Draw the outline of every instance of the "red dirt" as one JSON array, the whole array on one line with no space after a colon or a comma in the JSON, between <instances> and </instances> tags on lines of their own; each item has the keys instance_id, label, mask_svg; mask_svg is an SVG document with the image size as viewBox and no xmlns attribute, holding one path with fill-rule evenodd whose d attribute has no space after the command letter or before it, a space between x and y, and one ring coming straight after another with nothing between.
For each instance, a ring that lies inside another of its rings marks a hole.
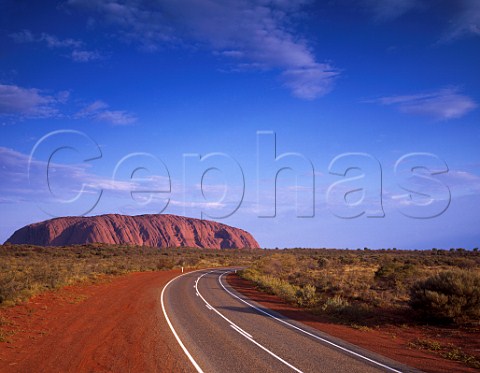
<instances>
[{"instance_id":1,"label":"red dirt","mask_svg":"<svg viewBox=\"0 0 480 373\"><path fill-rule=\"evenodd\" d=\"M192 369L165 322L159 300L162 287L179 271L136 273L121 277L104 279L101 283L70 286L57 291L44 293L33 298L28 302L0 310L0 338L7 333L7 342L0 342L0 372L130 372L184 372ZM450 329L405 327L386 325L364 331L354 329L348 326L334 323L324 317L310 314L284 302L278 297L259 292L248 282L230 274L227 279L232 286L253 300L287 316L339 338L427 372L479 372L460 363L444 359L430 352L408 348L408 343L418 337L438 340L443 344L452 343L470 353L480 350L480 332L468 332Z\"/></svg>"},{"instance_id":2,"label":"red dirt","mask_svg":"<svg viewBox=\"0 0 480 373\"><path fill-rule=\"evenodd\" d=\"M267 294L256 289L252 283L231 273L227 278L228 283L235 289L256 302L289 318L299 321L316 329L366 349L426 372L438 372L442 373L459 372L478 372L478 370L467 366L463 363L445 359L432 352L407 347L409 343L418 338L439 341L442 345L450 343L462 348L465 352L477 355L480 350L480 330L469 331L456 329L426 327L382 325L377 328L362 331L349 326L336 323L324 316L315 315L285 302L277 296Z\"/></svg>"},{"instance_id":3,"label":"red dirt","mask_svg":"<svg viewBox=\"0 0 480 373\"><path fill-rule=\"evenodd\" d=\"M44 293L33 298L28 302L0 310L0 330L15 333L7 337L8 342L0 344L0 372L174 372L193 371L169 329L163 316L160 303L160 294L163 287L168 281L179 273L178 271L135 273L120 277L106 279L100 283L70 286L57 291Z\"/></svg>"}]
</instances>

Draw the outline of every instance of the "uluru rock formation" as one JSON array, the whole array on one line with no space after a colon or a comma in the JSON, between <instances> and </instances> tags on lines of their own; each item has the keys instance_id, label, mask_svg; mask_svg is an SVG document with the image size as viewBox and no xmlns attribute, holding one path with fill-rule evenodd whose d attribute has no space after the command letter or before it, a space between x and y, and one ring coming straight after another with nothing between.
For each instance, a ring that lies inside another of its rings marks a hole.
<instances>
[{"instance_id":1,"label":"uluru rock formation","mask_svg":"<svg viewBox=\"0 0 480 373\"><path fill-rule=\"evenodd\" d=\"M180 216L159 214L132 216L113 214L88 217L61 217L25 226L14 233L6 242L13 244L27 244L45 246L65 246L77 244L97 243L116 244L141 245L155 247L190 247L219 249L232 248L259 248L258 244L251 234L241 229L211 221L184 217Z\"/></svg>"}]
</instances>

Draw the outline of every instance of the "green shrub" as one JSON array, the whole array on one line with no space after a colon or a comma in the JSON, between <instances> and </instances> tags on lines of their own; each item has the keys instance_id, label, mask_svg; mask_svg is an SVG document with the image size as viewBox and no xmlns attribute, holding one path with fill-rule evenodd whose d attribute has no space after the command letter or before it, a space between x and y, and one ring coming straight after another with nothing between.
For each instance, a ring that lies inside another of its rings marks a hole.
<instances>
[{"instance_id":1,"label":"green shrub","mask_svg":"<svg viewBox=\"0 0 480 373\"><path fill-rule=\"evenodd\" d=\"M341 312L345 309L350 306L350 303L339 295L335 295L335 296L327 298L323 304L321 308L324 311L335 313Z\"/></svg>"},{"instance_id":2,"label":"green shrub","mask_svg":"<svg viewBox=\"0 0 480 373\"><path fill-rule=\"evenodd\" d=\"M0 245L0 307L11 305L17 302L28 299L35 294L77 282L95 278L99 274L118 275L136 271L152 271L168 269L182 266L186 268L207 267L215 267L228 265L244 265L252 262L253 258L259 251L229 249L217 251L207 249L179 248L162 249L151 247L100 244L94 243L85 245L75 245L67 247L40 247L25 245Z\"/></svg>"},{"instance_id":3,"label":"green shrub","mask_svg":"<svg viewBox=\"0 0 480 373\"><path fill-rule=\"evenodd\" d=\"M316 288L312 285L308 284L297 290L296 294L296 298L297 302L300 306L305 306L309 307L314 305L317 301L316 292Z\"/></svg>"},{"instance_id":4,"label":"green shrub","mask_svg":"<svg viewBox=\"0 0 480 373\"><path fill-rule=\"evenodd\" d=\"M272 294L274 294L289 302L293 302L296 301L296 294L300 287L293 285L286 281L270 275L266 275L262 274L255 270L250 268L243 271L239 274L244 278L253 282L264 290Z\"/></svg>"},{"instance_id":5,"label":"green shrub","mask_svg":"<svg viewBox=\"0 0 480 373\"><path fill-rule=\"evenodd\" d=\"M263 274L254 269L249 268L240 272L241 277L253 282L262 289L267 292L276 295L290 303L296 303L302 306L311 306L315 304L317 300L316 297L316 290L315 286L308 284L302 287L292 284L287 281L274 276Z\"/></svg>"},{"instance_id":6,"label":"green shrub","mask_svg":"<svg viewBox=\"0 0 480 373\"><path fill-rule=\"evenodd\" d=\"M412 308L421 312L426 316L434 319L438 321L452 321L459 322L480 320L480 274L473 272L462 270L442 272L423 281L418 282L413 285L410 291L410 304Z\"/></svg>"},{"instance_id":7,"label":"green shrub","mask_svg":"<svg viewBox=\"0 0 480 373\"><path fill-rule=\"evenodd\" d=\"M415 278L416 270L415 266L409 263L404 263L387 262L382 264L376 272L374 277L377 282L385 287L394 288L400 287L402 285L411 281L411 279Z\"/></svg>"},{"instance_id":8,"label":"green shrub","mask_svg":"<svg viewBox=\"0 0 480 373\"><path fill-rule=\"evenodd\" d=\"M296 256L292 254L287 254L275 254L261 259L255 263L255 268L261 272L265 274L270 275L277 277L284 277L294 272L298 269L298 262Z\"/></svg>"},{"instance_id":9,"label":"green shrub","mask_svg":"<svg viewBox=\"0 0 480 373\"><path fill-rule=\"evenodd\" d=\"M174 268L175 264L173 260L169 258L161 258L157 260L157 264L156 266L158 270L168 270Z\"/></svg>"}]
</instances>

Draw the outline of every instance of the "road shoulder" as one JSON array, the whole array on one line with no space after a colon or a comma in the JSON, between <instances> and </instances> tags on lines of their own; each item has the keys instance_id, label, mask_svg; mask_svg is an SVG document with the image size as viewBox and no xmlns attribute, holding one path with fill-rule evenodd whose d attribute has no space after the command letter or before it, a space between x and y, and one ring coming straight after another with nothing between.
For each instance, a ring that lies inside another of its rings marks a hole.
<instances>
[{"instance_id":1,"label":"road shoulder","mask_svg":"<svg viewBox=\"0 0 480 373\"><path fill-rule=\"evenodd\" d=\"M474 368L469 368L460 363L443 359L422 350L416 350L408 348L408 341L415 337L407 333L401 334L401 328L392 327L381 330L371 329L367 331L357 330L349 326L330 322L323 317L311 314L297 307L288 304L278 297L258 291L251 283L234 274L230 274L226 278L227 283L235 290L258 304L290 319L301 323L334 337L404 364L426 372L477 372Z\"/></svg>"},{"instance_id":2,"label":"road shoulder","mask_svg":"<svg viewBox=\"0 0 480 373\"><path fill-rule=\"evenodd\" d=\"M63 288L57 291L43 293L22 304L0 310L1 326L6 342L0 343L0 371L11 372L38 371L68 371L85 372L138 371L151 372L155 371L176 372L191 371L191 367L171 334L162 313L159 300L162 288L171 279L178 275L179 271L134 273L110 279L96 284L82 284Z\"/></svg>"}]
</instances>

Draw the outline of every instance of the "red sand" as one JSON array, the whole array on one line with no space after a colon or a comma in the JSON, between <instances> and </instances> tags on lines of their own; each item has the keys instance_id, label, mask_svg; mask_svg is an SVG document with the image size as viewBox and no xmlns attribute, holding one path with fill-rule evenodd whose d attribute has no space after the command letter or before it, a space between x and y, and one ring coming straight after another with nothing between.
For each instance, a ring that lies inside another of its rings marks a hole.
<instances>
[{"instance_id":1,"label":"red sand","mask_svg":"<svg viewBox=\"0 0 480 373\"><path fill-rule=\"evenodd\" d=\"M417 338L435 340L445 344L452 343L463 348L465 352L478 355L480 348L480 330L469 332L455 329L427 328L404 326L382 325L378 328L361 331L348 326L334 323L325 317L314 315L286 303L278 297L258 291L252 283L232 274L226 277L230 285L243 294L266 307L282 314L290 318L301 322L326 333L405 364L429 372L479 372L475 368L468 368L465 364L445 359L428 351L408 348L408 344Z\"/></svg>"},{"instance_id":2,"label":"red sand","mask_svg":"<svg viewBox=\"0 0 480 373\"><path fill-rule=\"evenodd\" d=\"M100 283L70 286L57 291L44 293L33 298L28 302L12 307L0 309L0 332L11 331L13 335L7 336L8 342L0 343L0 372L163 372L180 372L193 370L171 333L164 319L159 302L161 289L179 271L136 273L116 278L106 279ZM229 283L247 296L271 309L332 335L396 360L428 372L479 372L460 363L446 360L430 352L407 348L408 343L418 337L432 339L461 346L466 352L474 354L480 350L480 332L467 333L453 329L403 327L387 325L365 331L357 330L347 326L333 323L320 316L312 315L282 301L277 297L258 292L250 283L231 275L228 279Z\"/></svg>"},{"instance_id":3,"label":"red sand","mask_svg":"<svg viewBox=\"0 0 480 373\"><path fill-rule=\"evenodd\" d=\"M35 297L28 302L12 307L0 309L0 328L14 332L9 338L9 343L0 343L0 372L156 372L191 371L191 367L175 340L164 319L160 304L160 294L163 287L171 278L178 275L178 271L137 273L106 280L101 283L70 286L54 292L47 292Z\"/></svg>"}]
</instances>

